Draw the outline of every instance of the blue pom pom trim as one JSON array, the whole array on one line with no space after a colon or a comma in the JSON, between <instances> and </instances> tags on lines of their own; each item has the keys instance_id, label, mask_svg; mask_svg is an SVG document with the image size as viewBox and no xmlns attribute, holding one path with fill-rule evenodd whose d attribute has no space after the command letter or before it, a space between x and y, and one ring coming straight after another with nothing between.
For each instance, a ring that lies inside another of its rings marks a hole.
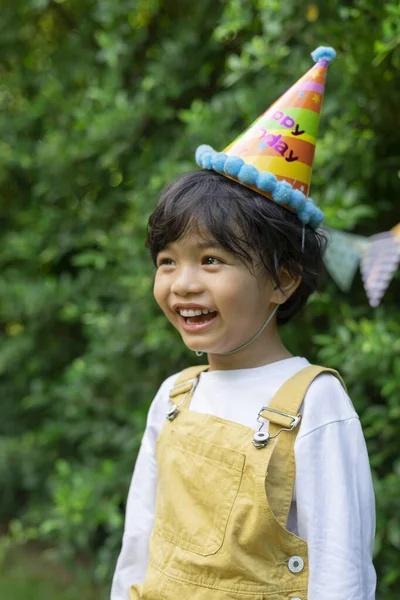
<instances>
[{"instance_id":1,"label":"blue pom pom trim","mask_svg":"<svg viewBox=\"0 0 400 600\"><path fill-rule=\"evenodd\" d=\"M256 185L257 177L259 173L258 169L252 165L244 164L239 171L238 178L241 183L249 185Z\"/></svg>"},{"instance_id":2,"label":"blue pom pom trim","mask_svg":"<svg viewBox=\"0 0 400 600\"><path fill-rule=\"evenodd\" d=\"M279 204L286 204L291 205L291 202L293 193L293 189L288 182L284 181L279 181L276 186L272 193L272 199Z\"/></svg>"},{"instance_id":3,"label":"blue pom pom trim","mask_svg":"<svg viewBox=\"0 0 400 600\"><path fill-rule=\"evenodd\" d=\"M240 170L243 165L245 164L242 158L234 156L229 156L225 164L225 173L232 177L233 177L237 178Z\"/></svg>"},{"instance_id":4,"label":"blue pom pom trim","mask_svg":"<svg viewBox=\"0 0 400 600\"><path fill-rule=\"evenodd\" d=\"M256 184L258 189L264 192L272 193L277 185L278 181L276 177L271 173L265 171L261 171L258 175Z\"/></svg>"},{"instance_id":5,"label":"blue pom pom trim","mask_svg":"<svg viewBox=\"0 0 400 600\"><path fill-rule=\"evenodd\" d=\"M201 157L207 152L214 152L213 148L211 146L203 144L196 149L195 157L196 163L200 166Z\"/></svg>"},{"instance_id":6,"label":"blue pom pom trim","mask_svg":"<svg viewBox=\"0 0 400 600\"><path fill-rule=\"evenodd\" d=\"M215 154L212 159L212 164L214 169L219 172L223 173L225 168L225 164L228 158L226 154L222 152Z\"/></svg>"},{"instance_id":7,"label":"blue pom pom trim","mask_svg":"<svg viewBox=\"0 0 400 600\"><path fill-rule=\"evenodd\" d=\"M312 200L310 199L309 199L303 208L297 213L301 221L306 224L310 223L311 220L313 220L315 206Z\"/></svg>"},{"instance_id":8,"label":"blue pom pom trim","mask_svg":"<svg viewBox=\"0 0 400 600\"><path fill-rule=\"evenodd\" d=\"M307 201L307 199L304 193L299 190L293 190L293 192L291 200L291 207L297 212L301 210L305 205Z\"/></svg>"},{"instance_id":9,"label":"blue pom pom trim","mask_svg":"<svg viewBox=\"0 0 400 600\"><path fill-rule=\"evenodd\" d=\"M213 170L237 179L241 184L253 186L262 193L266 192L271 194L273 201L279 204L285 204L295 211L303 224L309 224L313 229L317 229L321 224L324 218L323 212L316 206L310 198L307 200L306 196L299 190L293 189L287 181L280 181L271 173L264 171L260 171L253 165L246 164L243 159L237 156L229 156L222 152L217 152L210 146L206 145L202 145L197 148L195 155L196 162L198 166L204 169Z\"/></svg>"},{"instance_id":10,"label":"blue pom pom trim","mask_svg":"<svg viewBox=\"0 0 400 600\"><path fill-rule=\"evenodd\" d=\"M310 54L315 62L317 62L320 60L326 60L327 62L331 62L335 59L336 55L336 50L332 47L327 47L321 46L317 48Z\"/></svg>"},{"instance_id":11,"label":"blue pom pom trim","mask_svg":"<svg viewBox=\"0 0 400 600\"><path fill-rule=\"evenodd\" d=\"M310 220L310 225L313 229L317 229L320 226L324 219L324 214L321 209L320 209L314 205L314 211L312 216Z\"/></svg>"}]
</instances>

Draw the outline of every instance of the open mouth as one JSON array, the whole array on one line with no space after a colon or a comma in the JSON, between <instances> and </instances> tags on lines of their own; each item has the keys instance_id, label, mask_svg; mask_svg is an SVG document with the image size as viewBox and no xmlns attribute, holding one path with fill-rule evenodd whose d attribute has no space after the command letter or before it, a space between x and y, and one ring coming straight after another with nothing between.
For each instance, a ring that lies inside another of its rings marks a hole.
<instances>
[{"instance_id":1,"label":"open mouth","mask_svg":"<svg viewBox=\"0 0 400 600\"><path fill-rule=\"evenodd\" d=\"M215 310L214 312L210 312L206 314L197 315L189 317L183 317L188 324L195 323L205 323L214 319L217 313Z\"/></svg>"},{"instance_id":2,"label":"open mouth","mask_svg":"<svg viewBox=\"0 0 400 600\"><path fill-rule=\"evenodd\" d=\"M207 328L212 325L218 315L217 311L213 311L206 314L203 314L185 317L178 313L179 317L182 327L185 331L192 332L201 331Z\"/></svg>"}]
</instances>

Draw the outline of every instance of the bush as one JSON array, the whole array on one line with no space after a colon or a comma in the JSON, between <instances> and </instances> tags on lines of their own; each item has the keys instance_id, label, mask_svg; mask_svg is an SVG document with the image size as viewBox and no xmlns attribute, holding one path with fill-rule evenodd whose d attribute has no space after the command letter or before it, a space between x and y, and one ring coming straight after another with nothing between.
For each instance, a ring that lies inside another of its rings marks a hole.
<instances>
[{"instance_id":1,"label":"bush","mask_svg":"<svg viewBox=\"0 0 400 600\"><path fill-rule=\"evenodd\" d=\"M308 53L321 44L335 46L339 56L330 68L313 180L313 196L324 207L327 225L369 235L395 226L399 191L398 165L399 95L399 8L394 1L353 0L306 5L298 1L239 0L191 2L187 0L96 1L92 0L7 2L1 11L0 164L1 207L0 356L0 473L4 492L0 510L14 540L41 539L55 544L65 559L73 560L77 553L90 555L96 581L109 579L120 547L123 507L149 404L161 380L194 361L160 314L151 295L153 270L144 247L146 223L161 188L175 175L194 168L193 150L202 142L222 149L313 64ZM400 531L397 497L400 493L399 432L400 328L398 318L399 280L397 276L378 311L369 308L359 279L345 296L331 282L311 300L308 312L282 331L292 351L341 370L363 423L375 479L378 513L376 553L380 600L397 600L400 590L398 559Z\"/></svg>"}]
</instances>

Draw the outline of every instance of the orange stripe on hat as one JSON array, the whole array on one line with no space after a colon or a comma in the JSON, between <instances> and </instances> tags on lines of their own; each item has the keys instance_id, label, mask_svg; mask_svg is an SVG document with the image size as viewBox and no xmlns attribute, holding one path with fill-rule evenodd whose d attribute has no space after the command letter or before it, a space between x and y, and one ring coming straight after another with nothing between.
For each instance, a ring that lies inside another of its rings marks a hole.
<instances>
[{"instance_id":1,"label":"orange stripe on hat","mask_svg":"<svg viewBox=\"0 0 400 600\"><path fill-rule=\"evenodd\" d=\"M310 166L312 166L315 149L315 145L307 141L278 133L267 133L256 139L254 138L248 141L242 151L242 158L246 161L247 156L260 154L260 156L273 156L277 158L281 156L285 160L295 162L301 157L301 162Z\"/></svg>"}]
</instances>

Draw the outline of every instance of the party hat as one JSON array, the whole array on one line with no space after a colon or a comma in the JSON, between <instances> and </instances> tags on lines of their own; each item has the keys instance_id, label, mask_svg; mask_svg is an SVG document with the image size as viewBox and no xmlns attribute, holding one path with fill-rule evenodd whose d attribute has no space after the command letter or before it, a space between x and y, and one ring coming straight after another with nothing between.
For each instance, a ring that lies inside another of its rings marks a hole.
<instances>
[{"instance_id":1,"label":"party hat","mask_svg":"<svg viewBox=\"0 0 400 600\"><path fill-rule=\"evenodd\" d=\"M324 216L321 210L308 198L315 148L328 65L336 56L335 49L327 47L319 47L311 54L316 64L288 90L222 152L216 152L211 146L205 145L199 146L196 152L196 162L200 167L216 171L256 191L297 214L301 222L316 229L321 223Z\"/></svg>"},{"instance_id":2,"label":"party hat","mask_svg":"<svg viewBox=\"0 0 400 600\"><path fill-rule=\"evenodd\" d=\"M400 223L395 227L389 231L375 235L369 238L369 246L367 251L364 255L361 264L361 271L364 287L371 307L375 307L379 305L382 298L391 281L396 270L400 262Z\"/></svg>"}]
</instances>

